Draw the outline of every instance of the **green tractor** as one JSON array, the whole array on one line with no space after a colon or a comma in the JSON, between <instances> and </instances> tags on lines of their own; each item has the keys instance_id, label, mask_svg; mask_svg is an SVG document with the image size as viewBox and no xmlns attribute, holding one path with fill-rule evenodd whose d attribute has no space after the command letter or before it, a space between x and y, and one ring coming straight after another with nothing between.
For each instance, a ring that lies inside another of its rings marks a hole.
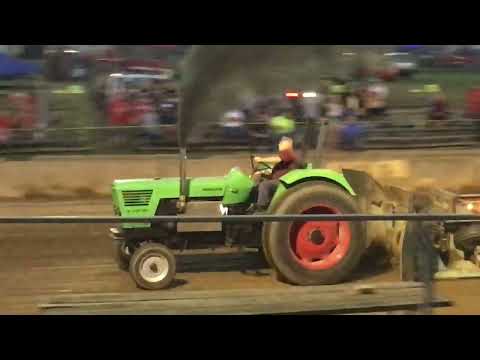
<instances>
[{"instance_id":1,"label":"green tractor","mask_svg":"<svg viewBox=\"0 0 480 360\"><path fill-rule=\"evenodd\" d=\"M117 261L121 269L128 270L138 286L145 289L161 289L169 286L175 276L175 259L172 250L184 248L190 235L190 248L212 248L208 241L214 241L220 246L233 244L259 248L280 279L292 284L308 285L334 284L346 280L353 272L366 250L380 233L383 242L387 231L385 223L379 232L377 223L366 224L359 222L309 222L236 223L153 223L125 223L111 230L116 246ZM211 215L224 216L245 214L255 198L255 181L238 168L234 168L224 177L187 178L183 175L178 178L168 178L133 180L118 180L113 183L113 193L114 210L116 215L130 218L160 215ZM380 186L365 173L346 169L341 173L326 169L313 169L310 163L307 168L292 171L281 178L281 182L268 209L268 214L339 214L372 212L370 207L375 206L381 209L372 213L390 212L383 192L378 195L381 199L375 202L375 195ZM262 163L256 164L252 158L252 173L269 172L272 164ZM388 231L395 230L401 234L405 227L399 222L395 225L390 225ZM185 156L182 161L184 171Z\"/></svg>"}]
</instances>

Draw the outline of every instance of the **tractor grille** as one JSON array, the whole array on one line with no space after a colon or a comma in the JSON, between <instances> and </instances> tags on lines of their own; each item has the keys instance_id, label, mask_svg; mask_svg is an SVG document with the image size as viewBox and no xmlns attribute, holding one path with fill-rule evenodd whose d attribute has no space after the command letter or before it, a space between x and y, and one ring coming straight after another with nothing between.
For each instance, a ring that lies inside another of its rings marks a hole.
<instances>
[{"instance_id":1,"label":"tractor grille","mask_svg":"<svg viewBox=\"0 0 480 360\"><path fill-rule=\"evenodd\" d=\"M134 206L148 206L150 202L153 190L139 190L137 191L122 191L123 201L125 206L129 207Z\"/></svg>"}]
</instances>

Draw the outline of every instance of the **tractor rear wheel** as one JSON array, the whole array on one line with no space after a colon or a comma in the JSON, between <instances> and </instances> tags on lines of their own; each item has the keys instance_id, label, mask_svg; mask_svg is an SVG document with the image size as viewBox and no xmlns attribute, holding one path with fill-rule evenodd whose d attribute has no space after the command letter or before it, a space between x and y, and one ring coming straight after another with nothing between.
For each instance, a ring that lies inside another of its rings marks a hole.
<instances>
[{"instance_id":1,"label":"tractor rear wheel","mask_svg":"<svg viewBox=\"0 0 480 360\"><path fill-rule=\"evenodd\" d=\"M176 274L176 263L174 255L168 248L163 245L154 243L147 243L137 248L131 259L129 269L133 280L134 280L138 287L148 290L157 290L167 288L172 282Z\"/></svg>"},{"instance_id":2,"label":"tractor rear wheel","mask_svg":"<svg viewBox=\"0 0 480 360\"><path fill-rule=\"evenodd\" d=\"M352 272L358 264L366 248L366 240L364 224L359 222L335 221L307 221L305 222L280 222L272 223L265 234L266 247L274 267L282 277L292 284L303 285L313 285L334 284L344 281ZM298 185L287 191L280 204L276 209L275 214L338 214L359 213L355 199L336 185L324 182L316 181Z\"/></svg>"}]
</instances>

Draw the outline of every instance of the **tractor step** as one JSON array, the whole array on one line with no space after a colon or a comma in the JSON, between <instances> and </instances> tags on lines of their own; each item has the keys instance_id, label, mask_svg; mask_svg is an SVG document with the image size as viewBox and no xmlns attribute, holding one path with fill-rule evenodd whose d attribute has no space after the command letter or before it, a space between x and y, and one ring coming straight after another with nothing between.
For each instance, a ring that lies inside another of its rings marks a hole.
<instances>
[{"instance_id":1,"label":"tractor step","mask_svg":"<svg viewBox=\"0 0 480 360\"><path fill-rule=\"evenodd\" d=\"M120 229L116 228L110 228L109 230L109 234L112 239L115 240L124 240L123 233Z\"/></svg>"}]
</instances>

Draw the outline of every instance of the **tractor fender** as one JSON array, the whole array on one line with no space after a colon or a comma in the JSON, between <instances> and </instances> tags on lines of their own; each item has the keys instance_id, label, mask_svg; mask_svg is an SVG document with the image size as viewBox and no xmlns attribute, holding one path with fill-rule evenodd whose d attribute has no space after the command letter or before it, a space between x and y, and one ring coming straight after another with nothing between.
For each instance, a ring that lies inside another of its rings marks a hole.
<instances>
[{"instance_id":1,"label":"tractor fender","mask_svg":"<svg viewBox=\"0 0 480 360\"><path fill-rule=\"evenodd\" d=\"M279 179L287 189L295 185L308 181L317 180L321 180L331 182L338 185L346 191L352 196L356 196L355 192L343 174L337 172L332 170L324 169L300 169L289 172Z\"/></svg>"}]
</instances>

